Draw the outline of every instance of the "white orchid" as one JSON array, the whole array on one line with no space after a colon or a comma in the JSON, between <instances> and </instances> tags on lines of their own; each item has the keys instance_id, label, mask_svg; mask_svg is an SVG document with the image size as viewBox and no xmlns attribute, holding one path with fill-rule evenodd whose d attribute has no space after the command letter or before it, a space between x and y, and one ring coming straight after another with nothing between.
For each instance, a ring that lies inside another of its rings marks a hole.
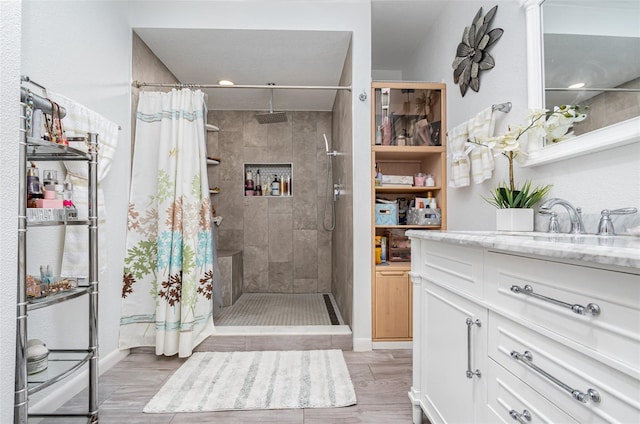
<instances>
[{"instance_id":1,"label":"white orchid","mask_svg":"<svg viewBox=\"0 0 640 424\"><path fill-rule=\"evenodd\" d=\"M507 190L511 192L518 191L514 181L513 164L514 160L521 163L527 158L527 143L533 143L546 137L548 142L557 143L573 136L573 131L570 131L574 123L583 121L587 115L581 111L579 105L564 105L554 107L553 111L542 109L531 109L526 118L526 125L520 126L509 126L507 132L502 135L488 138L484 140L469 140L469 142L485 146L492 150L495 156L502 155L507 158L509 166L509 185L501 188L498 192ZM533 191L538 194L547 192L550 186L538 187ZM527 137L523 137L526 133Z\"/></svg>"},{"instance_id":2,"label":"white orchid","mask_svg":"<svg viewBox=\"0 0 640 424\"><path fill-rule=\"evenodd\" d=\"M572 127L574 123L583 121L588 116L585 114L580 112L579 106L565 105L554 107L554 111L549 115L544 123L544 127L547 139L549 142L556 143L570 138L574 135L573 131L569 131Z\"/></svg>"}]
</instances>

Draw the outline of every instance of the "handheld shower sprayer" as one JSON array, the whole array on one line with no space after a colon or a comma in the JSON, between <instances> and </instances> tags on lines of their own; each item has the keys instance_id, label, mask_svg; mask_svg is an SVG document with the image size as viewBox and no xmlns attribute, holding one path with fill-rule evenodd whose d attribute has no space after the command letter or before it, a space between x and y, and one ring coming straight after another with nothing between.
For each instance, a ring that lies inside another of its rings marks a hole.
<instances>
[{"instance_id":1,"label":"handheld shower sprayer","mask_svg":"<svg viewBox=\"0 0 640 424\"><path fill-rule=\"evenodd\" d=\"M325 147L326 155L329 156L337 156L337 151L334 151L336 150L330 152L329 149L329 144L325 133L323 136L325 143Z\"/></svg>"},{"instance_id":2,"label":"handheld shower sprayer","mask_svg":"<svg viewBox=\"0 0 640 424\"><path fill-rule=\"evenodd\" d=\"M323 215L323 228L327 231L334 231L336 224L336 218L335 203L339 194L339 189L336 191L338 184L333 183L333 158L337 156L337 151L329 151L329 144L325 133L323 136L325 144L325 149L327 160L327 179L326 183L327 191L327 195L325 199ZM331 220L328 226L325 218L327 213L328 203L331 202Z\"/></svg>"}]
</instances>

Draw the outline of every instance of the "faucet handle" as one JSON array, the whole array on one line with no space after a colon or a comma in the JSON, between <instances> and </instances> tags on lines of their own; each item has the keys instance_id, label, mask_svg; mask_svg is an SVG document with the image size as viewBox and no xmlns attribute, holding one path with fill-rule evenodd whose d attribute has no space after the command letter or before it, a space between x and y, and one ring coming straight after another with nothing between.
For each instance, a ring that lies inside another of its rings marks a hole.
<instances>
[{"instance_id":1,"label":"faucet handle","mask_svg":"<svg viewBox=\"0 0 640 424\"><path fill-rule=\"evenodd\" d=\"M637 208L631 207L622 208L611 210L607 209L601 210L601 216L600 221L598 227L597 235L615 235L615 233L612 221L610 215L626 215L630 214L637 213Z\"/></svg>"},{"instance_id":2,"label":"faucet handle","mask_svg":"<svg viewBox=\"0 0 640 424\"><path fill-rule=\"evenodd\" d=\"M559 228L559 224L557 214L556 212L550 212L550 217L548 229L547 233L558 233L560 232Z\"/></svg>"},{"instance_id":3,"label":"faucet handle","mask_svg":"<svg viewBox=\"0 0 640 424\"><path fill-rule=\"evenodd\" d=\"M624 215L633 214L638 212L638 209L634 207L628 207L624 208L621 208L607 211L612 215ZM604 213L604 209L602 212Z\"/></svg>"}]
</instances>

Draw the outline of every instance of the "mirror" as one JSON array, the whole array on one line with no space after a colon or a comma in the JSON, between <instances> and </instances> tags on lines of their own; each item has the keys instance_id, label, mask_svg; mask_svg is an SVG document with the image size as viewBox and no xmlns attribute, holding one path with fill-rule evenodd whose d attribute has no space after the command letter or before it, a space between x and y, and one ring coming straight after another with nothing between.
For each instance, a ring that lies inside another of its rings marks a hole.
<instances>
[{"instance_id":1,"label":"mirror","mask_svg":"<svg viewBox=\"0 0 640 424\"><path fill-rule=\"evenodd\" d=\"M520 0L525 9L527 22L529 107L553 109L553 105L578 104L582 107L589 106L587 119L574 127L576 137L560 143L546 146L528 159L527 166L538 165L638 141L640 140L640 28L637 24L640 18L640 3L636 0L601 0L597 1L571 0ZM583 87L570 89L569 85L583 83Z\"/></svg>"}]
</instances>

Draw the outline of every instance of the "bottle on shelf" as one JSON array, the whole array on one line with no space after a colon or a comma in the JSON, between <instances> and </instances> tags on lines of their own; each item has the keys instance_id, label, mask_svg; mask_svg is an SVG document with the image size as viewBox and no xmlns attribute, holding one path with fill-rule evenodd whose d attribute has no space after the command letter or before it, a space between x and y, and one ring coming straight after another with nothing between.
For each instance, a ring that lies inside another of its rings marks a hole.
<instances>
[{"instance_id":1,"label":"bottle on shelf","mask_svg":"<svg viewBox=\"0 0 640 424\"><path fill-rule=\"evenodd\" d=\"M427 194L427 202L430 208L434 210L437 209L437 203L436 199L432 196L432 192L429 191Z\"/></svg>"},{"instance_id":2,"label":"bottle on shelf","mask_svg":"<svg viewBox=\"0 0 640 424\"><path fill-rule=\"evenodd\" d=\"M375 139L375 144L378 145L382 145L382 127L381 125L377 126L377 127Z\"/></svg>"},{"instance_id":3,"label":"bottle on shelf","mask_svg":"<svg viewBox=\"0 0 640 424\"><path fill-rule=\"evenodd\" d=\"M246 196L250 196L254 195L254 183L251 170L246 172L245 185L245 194Z\"/></svg>"},{"instance_id":4,"label":"bottle on shelf","mask_svg":"<svg viewBox=\"0 0 640 424\"><path fill-rule=\"evenodd\" d=\"M34 162L31 162L31 166L27 170L27 197L28 207L36 207L35 200L41 198L43 198L42 189L39 178L39 171Z\"/></svg>"},{"instance_id":5,"label":"bottle on shelf","mask_svg":"<svg viewBox=\"0 0 640 424\"><path fill-rule=\"evenodd\" d=\"M435 182L433 177L431 174L427 174L425 182L425 186L430 187L431 187L435 186Z\"/></svg>"},{"instance_id":6,"label":"bottle on shelf","mask_svg":"<svg viewBox=\"0 0 640 424\"><path fill-rule=\"evenodd\" d=\"M271 195L274 196L279 196L280 194L280 182L277 175L275 173L274 175L274 179L271 184Z\"/></svg>"}]
</instances>

